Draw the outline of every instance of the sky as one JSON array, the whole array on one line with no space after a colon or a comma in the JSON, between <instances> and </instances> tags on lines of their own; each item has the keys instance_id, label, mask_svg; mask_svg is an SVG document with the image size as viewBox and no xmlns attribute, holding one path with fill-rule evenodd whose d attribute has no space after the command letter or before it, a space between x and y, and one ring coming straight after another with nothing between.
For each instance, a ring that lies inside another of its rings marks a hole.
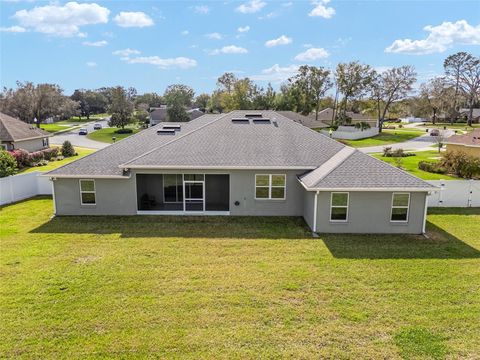
<instances>
[{"instance_id":1,"label":"sky","mask_svg":"<svg viewBox=\"0 0 480 360\"><path fill-rule=\"evenodd\" d=\"M16 81L32 81L36 83L58 83L69 95L77 88L93 89L105 86L134 86L140 93L153 91L162 94L169 84L184 83L195 89L196 94L212 91L216 86L216 79L225 72L233 72L239 77L249 77L263 87L270 82L276 88L296 71L299 65L307 64L334 69L337 63L356 60L368 64L381 71L394 66L415 65L420 83L443 73L443 60L449 55L459 51L480 55L480 1L337 1L333 0L297 1L268 1L264 0L232 1L96 1L76 2L21 0L0 0L0 86L15 87Z\"/></svg>"}]
</instances>

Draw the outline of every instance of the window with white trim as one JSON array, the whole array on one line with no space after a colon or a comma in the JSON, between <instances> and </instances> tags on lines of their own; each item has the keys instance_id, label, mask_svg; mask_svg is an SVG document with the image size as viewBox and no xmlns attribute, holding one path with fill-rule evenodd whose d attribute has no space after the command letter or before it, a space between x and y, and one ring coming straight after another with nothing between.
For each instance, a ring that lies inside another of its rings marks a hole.
<instances>
[{"instance_id":1,"label":"window with white trim","mask_svg":"<svg viewBox=\"0 0 480 360\"><path fill-rule=\"evenodd\" d=\"M410 199L410 193L393 193L392 198L391 221L394 222L407 222L408 220L409 209Z\"/></svg>"},{"instance_id":2,"label":"window with white trim","mask_svg":"<svg viewBox=\"0 0 480 360\"><path fill-rule=\"evenodd\" d=\"M95 181L93 180L86 180L82 179L78 182L80 183L80 189L81 205L95 205L96 203L96 198Z\"/></svg>"},{"instance_id":3,"label":"window with white trim","mask_svg":"<svg viewBox=\"0 0 480 360\"><path fill-rule=\"evenodd\" d=\"M346 222L348 219L349 192L331 192L330 216L330 221L337 222Z\"/></svg>"},{"instance_id":4,"label":"window with white trim","mask_svg":"<svg viewBox=\"0 0 480 360\"><path fill-rule=\"evenodd\" d=\"M286 189L286 174L255 174L255 199L265 200L263 199L283 200L285 199Z\"/></svg>"}]
</instances>

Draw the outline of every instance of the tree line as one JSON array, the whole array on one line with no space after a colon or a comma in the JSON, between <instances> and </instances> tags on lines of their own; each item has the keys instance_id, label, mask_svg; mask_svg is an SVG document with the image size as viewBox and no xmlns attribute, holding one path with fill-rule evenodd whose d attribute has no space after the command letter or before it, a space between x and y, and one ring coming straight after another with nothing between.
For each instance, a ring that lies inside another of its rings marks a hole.
<instances>
[{"instance_id":1,"label":"tree line","mask_svg":"<svg viewBox=\"0 0 480 360\"><path fill-rule=\"evenodd\" d=\"M216 88L212 93L202 93L196 96L192 88L183 84L169 85L161 96L155 92L138 94L135 88L107 87L94 90L78 89L70 96L64 95L62 89L56 84L34 84L30 82L18 82L16 90L4 88L0 96L0 110L28 122L36 119L38 125L47 118L64 119L74 116L85 116L107 112L112 114L111 121L113 126L123 127L133 121L148 122L150 108L166 105L169 121L189 121L187 109L194 107L206 112L219 113L235 110L291 110L306 115L314 113L316 119L320 110L327 107L333 108L331 123L341 124L349 121L348 111L359 112L378 118L380 126L389 118L408 115L431 118L434 123L441 117L452 122L457 121L461 115L459 110L464 107L469 109L467 121L471 126L474 108L479 105L480 91L480 58L465 52L460 52L446 57L443 65L444 73L423 83L416 90L417 74L413 66L407 65L389 68L384 71L379 71L369 65L355 61L338 64L334 70L308 65L300 66L297 72L283 83L277 92L269 83L264 89L249 78L239 78L232 73L225 73L217 79Z\"/></svg>"}]
</instances>

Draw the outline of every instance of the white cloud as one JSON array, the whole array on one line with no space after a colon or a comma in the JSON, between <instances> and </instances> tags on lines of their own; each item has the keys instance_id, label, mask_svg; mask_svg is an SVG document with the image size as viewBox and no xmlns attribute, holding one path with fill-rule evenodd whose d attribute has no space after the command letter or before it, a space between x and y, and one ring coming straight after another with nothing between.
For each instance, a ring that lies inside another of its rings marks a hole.
<instances>
[{"instance_id":1,"label":"white cloud","mask_svg":"<svg viewBox=\"0 0 480 360\"><path fill-rule=\"evenodd\" d=\"M32 29L37 32L53 35L66 37L77 36L85 36L79 31L81 26L94 24L107 23L110 11L106 8L94 3L85 3L69 2L62 6L55 4L36 7L30 10L19 10L11 17L18 21L22 28Z\"/></svg>"},{"instance_id":2,"label":"white cloud","mask_svg":"<svg viewBox=\"0 0 480 360\"><path fill-rule=\"evenodd\" d=\"M272 67L262 70L261 73L262 74L250 76L249 78L255 81L268 81L278 83L283 82L297 73L299 66L297 65L293 65L282 67L275 63Z\"/></svg>"},{"instance_id":3,"label":"white cloud","mask_svg":"<svg viewBox=\"0 0 480 360\"><path fill-rule=\"evenodd\" d=\"M175 68L186 69L198 66L196 60L184 57L168 58L161 58L158 56L147 56L145 57L141 57L127 58L121 59L130 64L148 64L156 66L162 69L170 69Z\"/></svg>"},{"instance_id":4,"label":"white cloud","mask_svg":"<svg viewBox=\"0 0 480 360\"><path fill-rule=\"evenodd\" d=\"M86 62L86 65L89 67L96 67L98 66L96 62L91 61L87 61L89 62Z\"/></svg>"},{"instance_id":5,"label":"white cloud","mask_svg":"<svg viewBox=\"0 0 480 360\"><path fill-rule=\"evenodd\" d=\"M244 14L248 14L255 13L261 10L266 4L267 3L261 0L252 0L243 4L242 4L235 9L236 11Z\"/></svg>"},{"instance_id":6,"label":"white cloud","mask_svg":"<svg viewBox=\"0 0 480 360\"><path fill-rule=\"evenodd\" d=\"M137 55L141 53L140 51L134 49L126 48L127 49L117 50L111 53L114 55L125 57L129 57L131 55Z\"/></svg>"},{"instance_id":7,"label":"white cloud","mask_svg":"<svg viewBox=\"0 0 480 360\"><path fill-rule=\"evenodd\" d=\"M219 49L217 49L213 50L210 54L212 55L225 54L243 54L248 53L248 50L242 47L240 47L233 45L228 45L230 46L225 46Z\"/></svg>"},{"instance_id":8,"label":"white cloud","mask_svg":"<svg viewBox=\"0 0 480 360\"><path fill-rule=\"evenodd\" d=\"M249 31L250 30L250 26L246 26L242 27L238 27L237 31L241 33L244 33Z\"/></svg>"},{"instance_id":9,"label":"white cloud","mask_svg":"<svg viewBox=\"0 0 480 360\"><path fill-rule=\"evenodd\" d=\"M187 30L185 30L181 32L181 35L185 36L189 34L189 31Z\"/></svg>"},{"instance_id":10,"label":"white cloud","mask_svg":"<svg viewBox=\"0 0 480 360\"><path fill-rule=\"evenodd\" d=\"M328 19L334 16L335 14L335 9L326 5L331 1L329 0L318 0L320 1L314 1L312 2L315 6L310 12L308 15L311 17L322 17Z\"/></svg>"},{"instance_id":11,"label":"white cloud","mask_svg":"<svg viewBox=\"0 0 480 360\"><path fill-rule=\"evenodd\" d=\"M205 35L206 37L210 39L219 40L223 39L223 35L217 32L213 32L215 33L210 33Z\"/></svg>"},{"instance_id":12,"label":"white cloud","mask_svg":"<svg viewBox=\"0 0 480 360\"><path fill-rule=\"evenodd\" d=\"M292 43L293 39L284 35L281 35L280 37L276 39L268 40L265 44L266 47L273 47L281 45L286 45Z\"/></svg>"},{"instance_id":13,"label":"white cloud","mask_svg":"<svg viewBox=\"0 0 480 360\"><path fill-rule=\"evenodd\" d=\"M385 52L392 53L421 54L442 53L456 44L473 45L480 45L480 25L474 26L469 25L466 20L460 20L454 23L450 22L444 22L437 26L428 25L424 27L425 31L429 32L427 38L419 40L405 39L399 39L394 41L390 46L385 49Z\"/></svg>"},{"instance_id":14,"label":"white cloud","mask_svg":"<svg viewBox=\"0 0 480 360\"><path fill-rule=\"evenodd\" d=\"M121 12L115 16L114 19L118 26L123 27L141 27L139 28L153 26L154 24L153 19L143 12Z\"/></svg>"},{"instance_id":15,"label":"white cloud","mask_svg":"<svg viewBox=\"0 0 480 360\"><path fill-rule=\"evenodd\" d=\"M198 6L194 6L194 8L193 8L196 13L204 15L209 13L210 12L210 8L206 5L196 5Z\"/></svg>"},{"instance_id":16,"label":"white cloud","mask_svg":"<svg viewBox=\"0 0 480 360\"><path fill-rule=\"evenodd\" d=\"M107 45L109 43L105 40L101 40L101 41L92 42L86 41L82 43L82 44L86 46L97 47L102 47Z\"/></svg>"},{"instance_id":17,"label":"white cloud","mask_svg":"<svg viewBox=\"0 0 480 360\"><path fill-rule=\"evenodd\" d=\"M0 27L0 32L21 33L26 32L26 29L20 26L12 26L10 27Z\"/></svg>"},{"instance_id":18,"label":"white cloud","mask_svg":"<svg viewBox=\"0 0 480 360\"><path fill-rule=\"evenodd\" d=\"M305 52L299 53L294 59L298 61L306 61L304 62L314 61L318 59L327 58L329 55L328 51L327 51L323 48L308 48Z\"/></svg>"}]
</instances>

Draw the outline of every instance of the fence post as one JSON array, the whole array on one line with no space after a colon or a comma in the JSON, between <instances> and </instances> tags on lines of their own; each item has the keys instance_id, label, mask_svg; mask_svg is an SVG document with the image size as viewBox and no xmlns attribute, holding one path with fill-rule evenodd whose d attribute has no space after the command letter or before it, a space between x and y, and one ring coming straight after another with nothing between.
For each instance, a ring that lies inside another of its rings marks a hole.
<instances>
[{"instance_id":1,"label":"fence post","mask_svg":"<svg viewBox=\"0 0 480 360\"><path fill-rule=\"evenodd\" d=\"M438 204L440 206L444 205L443 204L443 192L445 188L445 183L443 179L439 180L441 181L440 188Z\"/></svg>"},{"instance_id":2,"label":"fence post","mask_svg":"<svg viewBox=\"0 0 480 360\"><path fill-rule=\"evenodd\" d=\"M10 198L10 203L13 202L14 202L14 196L13 181L12 182L13 177L11 176L10 176L7 178L9 182L10 192L11 200Z\"/></svg>"},{"instance_id":3,"label":"fence post","mask_svg":"<svg viewBox=\"0 0 480 360\"><path fill-rule=\"evenodd\" d=\"M473 179L470 179L469 181L468 196L467 207L472 207L472 203L473 189Z\"/></svg>"}]
</instances>

